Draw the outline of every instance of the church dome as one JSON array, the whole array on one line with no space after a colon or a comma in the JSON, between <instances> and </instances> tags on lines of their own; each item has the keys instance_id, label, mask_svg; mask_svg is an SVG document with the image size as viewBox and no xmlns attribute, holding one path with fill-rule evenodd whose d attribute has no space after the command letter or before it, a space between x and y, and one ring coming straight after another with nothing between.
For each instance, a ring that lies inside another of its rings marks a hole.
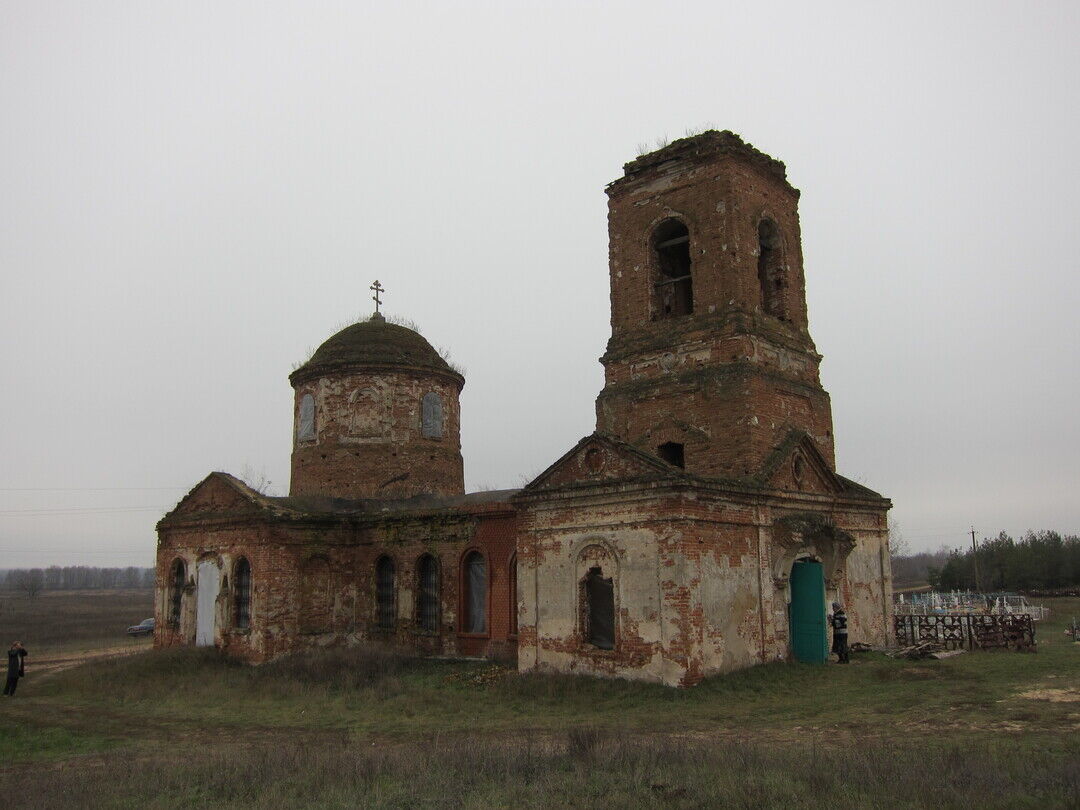
<instances>
[{"instance_id":1,"label":"church dome","mask_svg":"<svg viewBox=\"0 0 1080 810\"><path fill-rule=\"evenodd\" d=\"M290 374L290 382L294 385L331 373L374 367L389 368L411 368L439 372L451 376L463 384L464 378L450 366L421 334L404 326L387 322L381 314L376 313L368 320L352 324L329 338L318 348L307 362Z\"/></svg>"}]
</instances>

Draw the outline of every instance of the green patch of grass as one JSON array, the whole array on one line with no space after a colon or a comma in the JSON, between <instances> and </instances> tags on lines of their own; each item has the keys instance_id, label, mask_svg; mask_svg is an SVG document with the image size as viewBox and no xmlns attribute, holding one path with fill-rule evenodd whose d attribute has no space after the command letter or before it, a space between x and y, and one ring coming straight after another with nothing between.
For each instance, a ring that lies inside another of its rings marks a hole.
<instances>
[{"instance_id":1,"label":"green patch of grass","mask_svg":"<svg viewBox=\"0 0 1080 810\"><path fill-rule=\"evenodd\" d=\"M5 718L0 739L0 763L8 765L24 762L62 759L81 754L103 752L115 747L115 741L97 734L89 734L63 727L42 726L33 722L12 720Z\"/></svg>"}]
</instances>

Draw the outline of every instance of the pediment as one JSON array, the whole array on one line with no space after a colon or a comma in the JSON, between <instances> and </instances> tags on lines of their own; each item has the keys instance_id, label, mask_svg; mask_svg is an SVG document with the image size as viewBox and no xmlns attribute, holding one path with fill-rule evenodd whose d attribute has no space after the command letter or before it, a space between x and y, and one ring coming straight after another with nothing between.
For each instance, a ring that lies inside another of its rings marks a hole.
<instances>
[{"instance_id":1,"label":"pediment","mask_svg":"<svg viewBox=\"0 0 1080 810\"><path fill-rule=\"evenodd\" d=\"M802 432L793 432L770 458L759 477L767 488L821 494L839 494L845 491L844 484L829 466L811 438Z\"/></svg>"},{"instance_id":2,"label":"pediment","mask_svg":"<svg viewBox=\"0 0 1080 810\"><path fill-rule=\"evenodd\" d=\"M523 493L554 489L575 484L592 484L624 479L663 478L679 479L684 476L679 469L628 444L602 433L595 433L584 438L567 453L525 487Z\"/></svg>"},{"instance_id":3,"label":"pediment","mask_svg":"<svg viewBox=\"0 0 1080 810\"><path fill-rule=\"evenodd\" d=\"M263 497L234 476L220 472L213 472L191 490L163 520L184 516L247 513L262 510L266 505Z\"/></svg>"}]
</instances>

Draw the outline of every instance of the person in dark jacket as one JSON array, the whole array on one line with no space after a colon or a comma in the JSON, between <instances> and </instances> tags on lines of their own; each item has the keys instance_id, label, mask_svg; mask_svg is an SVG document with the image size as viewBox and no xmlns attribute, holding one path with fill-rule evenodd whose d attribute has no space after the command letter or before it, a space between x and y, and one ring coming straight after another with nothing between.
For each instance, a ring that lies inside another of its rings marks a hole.
<instances>
[{"instance_id":1,"label":"person in dark jacket","mask_svg":"<svg viewBox=\"0 0 1080 810\"><path fill-rule=\"evenodd\" d=\"M830 617L830 623L833 629L833 639L832 652L837 654L839 663L849 663L848 639L847 616L840 602L832 602L833 613Z\"/></svg>"},{"instance_id":2,"label":"person in dark jacket","mask_svg":"<svg viewBox=\"0 0 1080 810\"><path fill-rule=\"evenodd\" d=\"M3 694L5 696L14 696L19 678L25 675L25 666L24 662L27 655L27 651L19 641L14 641L8 652L8 659L7 678Z\"/></svg>"}]
</instances>

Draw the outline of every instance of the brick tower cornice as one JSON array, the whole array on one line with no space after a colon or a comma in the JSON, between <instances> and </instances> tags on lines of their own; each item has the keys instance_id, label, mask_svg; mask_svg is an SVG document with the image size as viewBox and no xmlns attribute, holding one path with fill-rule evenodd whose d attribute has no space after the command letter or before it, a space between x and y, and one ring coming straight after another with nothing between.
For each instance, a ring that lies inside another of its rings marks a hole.
<instances>
[{"instance_id":1,"label":"brick tower cornice","mask_svg":"<svg viewBox=\"0 0 1080 810\"><path fill-rule=\"evenodd\" d=\"M800 193L788 180L784 163L757 149L729 130L720 131L710 130L698 134L675 140L666 146L624 164L624 176L610 183L606 188L607 195L612 196L632 190L635 186L648 183L668 175L681 175L689 168L704 165L726 158L736 159L777 180L798 200Z\"/></svg>"}]
</instances>

